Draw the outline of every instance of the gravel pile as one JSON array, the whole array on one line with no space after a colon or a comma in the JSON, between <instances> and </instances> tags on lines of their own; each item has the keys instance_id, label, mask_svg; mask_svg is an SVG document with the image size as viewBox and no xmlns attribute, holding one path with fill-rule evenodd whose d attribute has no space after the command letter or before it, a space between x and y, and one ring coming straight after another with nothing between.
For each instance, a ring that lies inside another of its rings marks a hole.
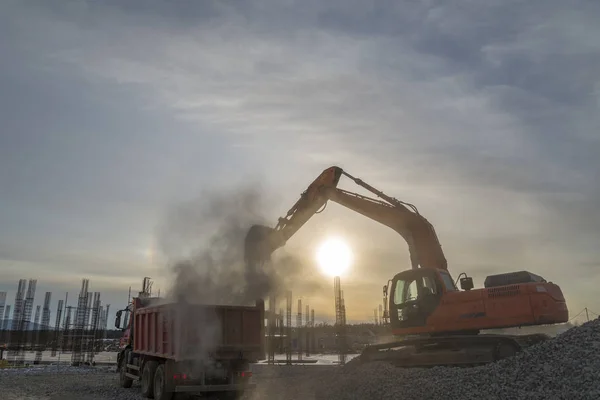
<instances>
[{"instance_id":1,"label":"gravel pile","mask_svg":"<svg viewBox=\"0 0 600 400\"><path fill-rule=\"evenodd\" d=\"M598 319L567 331L553 339L529 348L514 357L493 364L472 368L452 368L410 369L396 368L385 363L372 363L361 365L357 363L350 363L346 366L321 379L314 400L397 399L566 399L572 400L581 399L600 400L600 321Z\"/></svg>"}]
</instances>

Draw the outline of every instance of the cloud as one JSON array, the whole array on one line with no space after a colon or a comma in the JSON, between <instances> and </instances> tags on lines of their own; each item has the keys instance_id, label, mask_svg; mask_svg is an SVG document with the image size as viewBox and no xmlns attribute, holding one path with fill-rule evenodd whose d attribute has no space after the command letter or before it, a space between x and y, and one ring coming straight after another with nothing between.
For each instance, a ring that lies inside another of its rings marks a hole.
<instances>
[{"instance_id":1,"label":"cloud","mask_svg":"<svg viewBox=\"0 0 600 400\"><path fill-rule=\"evenodd\" d=\"M180 142L207 143L217 137L245 158L219 178L224 181L250 169L261 171L280 197L273 207L273 222L291 206L305 186L326 166L336 163L391 195L415 204L436 226L454 275L463 270L479 275L506 270L529 269L560 283L578 308L593 301L591 288L578 293L578 283L570 281L568 270L598 262L600 186L595 182L600 171L598 97L600 59L597 21L600 11L595 3L577 2L579 6L553 1L471 3L467 1L399 3L248 2L204 2L196 4L151 1L142 3L77 3L25 5L10 3L17 16L7 25L22 48L19 53L30 62L43 61L44 69L82 76L93 87L117 87L127 93L126 100L140 111L139 119L156 111L192 128L184 139L168 129L169 123L156 134ZM326 231L358 229L365 236L380 238L399 257L405 256L405 245L392 233L335 208L332 212L315 218L295 240L299 248ZM384 283L396 263L374 253L374 264L385 264L379 279ZM376 244L352 239L365 255ZM203 168L207 170L226 161L212 160ZM159 208L152 199L149 214ZM172 190L186 186L183 178ZM588 269L590 280L600 278Z\"/></svg>"}]
</instances>

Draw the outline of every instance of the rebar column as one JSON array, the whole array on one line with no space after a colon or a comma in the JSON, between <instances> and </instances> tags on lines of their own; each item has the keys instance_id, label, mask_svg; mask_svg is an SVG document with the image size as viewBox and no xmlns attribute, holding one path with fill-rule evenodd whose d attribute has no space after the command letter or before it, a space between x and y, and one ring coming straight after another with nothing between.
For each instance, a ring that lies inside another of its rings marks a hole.
<instances>
[{"instance_id":1,"label":"rebar column","mask_svg":"<svg viewBox=\"0 0 600 400\"><path fill-rule=\"evenodd\" d=\"M100 292L94 292L93 307L91 313L91 321L89 331L87 347L88 352L86 361L91 365L94 363L94 357L96 352L98 328L100 312L101 307Z\"/></svg>"},{"instance_id":2,"label":"rebar column","mask_svg":"<svg viewBox=\"0 0 600 400\"><path fill-rule=\"evenodd\" d=\"M5 292L0 292L0 320L1 322L4 318L4 313L6 302L7 292L3 291ZM3 330L3 327L1 323L0 324L0 331Z\"/></svg>"},{"instance_id":3,"label":"rebar column","mask_svg":"<svg viewBox=\"0 0 600 400\"><path fill-rule=\"evenodd\" d=\"M9 321L11 309L11 305L7 305L5 309L4 318L4 320L0 322L2 325L3 330L2 335L0 335L3 343L9 342L10 340L10 330Z\"/></svg>"},{"instance_id":4,"label":"rebar column","mask_svg":"<svg viewBox=\"0 0 600 400\"><path fill-rule=\"evenodd\" d=\"M105 310L105 317L103 325L103 337L105 340L107 336L108 322L109 312L110 308L110 304L107 304Z\"/></svg>"},{"instance_id":5,"label":"rebar column","mask_svg":"<svg viewBox=\"0 0 600 400\"><path fill-rule=\"evenodd\" d=\"M19 279L18 287L15 298L13 314L8 341L12 349L15 350L9 352L8 357L13 359L13 363L18 363L24 339L23 336L23 312L27 279Z\"/></svg>"},{"instance_id":6,"label":"rebar column","mask_svg":"<svg viewBox=\"0 0 600 400\"><path fill-rule=\"evenodd\" d=\"M303 353L302 346L302 300L298 299L297 305L298 304L296 324L296 333L297 331L296 338L298 354L298 361L302 361L302 351Z\"/></svg>"},{"instance_id":7,"label":"rebar column","mask_svg":"<svg viewBox=\"0 0 600 400\"><path fill-rule=\"evenodd\" d=\"M345 316L343 298L341 287L340 277L336 276L334 280L335 308L336 316L336 332L338 348L338 357L340 365L344 365L346 361L346 349Z\"/></svg>"},{"instance_id":8,"label":"rebar column","mask_svg":"<svg viewBox=\"0 0 600 400\"><path fill-rule=\"evenodd\" d=\"M59 342L61 321L63 306L63 300L59 300L58 302L56 319L54 329L54 333L52 342L52 346L51 357L55 357Z\"/></svg>"},{"instance_id":9,"label":"rebar column","mask_svg":"<svg viewBox=\"0 0 600 400\"><path fill-rule=\"evenodd\" d=\"M292 365L292 342L291 338L292 334L292 328L291 324L292 316L292 292L287 290L286 297L286 365Z\"/></svg>"},{"instance_id":10,"label":"rebar column","mask_svg":"<svg viewBox=\"0 0 600 400\"><path fill-rule=\"evenodd\" d=\"M305 307L305 314L304 335L306 355L308 358L310 355L310 309L308 303Z\"/></svg>"},{"instance_id":11,"label":"rebar column","mask_svg":"<svg viewBox=\"0 0 600 400\"><path fill-rule=\"evenodd\" d=\"M314 309L311 309L311 318L310 323L311 329L311 345L313 355L315 352L316 354L316 350L315 331L316 327L315 329Z\"/></svg>"},{"instance_id":12,"label":"rebar column","mask_svg":"<svg viewBox=\"0 0 600 400\"><path fill-rule=\"evenodd\" d=\"M283 308L280 308L278 317L279 321L278 326L279 324L279 353L281 354L285 352L284 348L285 346L284 338L285 336L284 315Z\"/></svg>"},{"instance_id":13,"label":"rebar column","mask_svg":"<svg viewBox=\"0 0 600 400\"><path fill-rule=\"evenodd\" d=\"M71 361L73 366L77 366L81 364L83 360L82 355L84 343L84 339L85 331L88 319L88 304L91 301L88 290L89 286L89 279L83 279L78 301L76 312L75 311L74 326L71 334L72 352Z\"/></svg>"},{"instance_id":14,"label":"rebar column","mask_svg":"<svg viewBox=\"0 0 600 400\"><path fill-rule=\"evenodd\" d=\"M275 311L276 305L276 300L274 294L269 297L269 311L267 340L268 358L267 360L269 365L274 364L275 360L275 342L274 344L275 332L276 315Z\"/></svg>"},{"instance_id":15,"label":"rebar column","mask_svg":"<svg viewBox=\"0 0 600 400\"><path fill-rule=\"evenodd\" d=\"M5 343L2 341L4 334L4 329L5 331L4 324L4 317L6 302L7 292L0 292L0 343Z\"/></svg>"}]
</instances>

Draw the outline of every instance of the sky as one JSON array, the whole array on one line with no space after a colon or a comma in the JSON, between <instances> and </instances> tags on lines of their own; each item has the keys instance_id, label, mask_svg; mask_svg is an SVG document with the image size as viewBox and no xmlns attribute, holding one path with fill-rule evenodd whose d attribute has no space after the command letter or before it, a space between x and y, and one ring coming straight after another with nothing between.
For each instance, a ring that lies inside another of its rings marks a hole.
<instances>
[{"instance_id":1,"label":"sky","mask_svg":"<svg viewBox=\"0 0 600 400\"><path fill-rule=\"evenodd\" d=\"M155 289L168 287L169 274L158 238L170 210L195 198L252 183L269 202L265 215L275 225L311 181L325 168L335 164L383 191L415 206L434 224L454 276L466 271L480 287L487 275L528 269L561 286L573 315L585 307L600 312L597 288L600 284L600 158L600 3L580 0L567 4L558 0L422 1L165 1L104 1L4 0L0 8L0 291L8 291L7 303L12 304L19 278L37 278L36 304L42 303L44 291L53 291L52 312L67 290L74 300L84 277L114 310L125 306L129 286L139 291L144 275L155 278ZM355 261L343 282L349 321L369 319L381 299L381 287L396 273L410 267L405 241L388 229L333 204L307 224L286 246L311 261L318 244L334 234L343 237L353 249ZM323 290L302 295L322 318L335 314L329 278L323 275ZM321 276L314 262L308 262L307 274ZM340 188L356 190L352 182L341 180Z\"/></svg>"}]
</instances>

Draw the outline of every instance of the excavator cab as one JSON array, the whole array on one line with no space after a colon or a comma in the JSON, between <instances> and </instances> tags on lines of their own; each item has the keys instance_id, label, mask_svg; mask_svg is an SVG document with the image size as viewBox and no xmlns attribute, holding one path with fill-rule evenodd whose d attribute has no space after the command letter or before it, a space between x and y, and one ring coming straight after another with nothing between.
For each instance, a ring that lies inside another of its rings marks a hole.
<instances>
[{"instance_id":1,"label":"excavator cab","mask_svg":"<svg viewBox=\"0 0 600 400\"><path fill-rule=\"evenodd\" d=\"M459 291L449 273L445 270L429 268L425 269L421 269L413 269L401 272L394 277L390 286L389 307L391 325L398 329L421 327L427 325L427 319L437 308L445 292Z\"/></svg>"}]
</instances>

